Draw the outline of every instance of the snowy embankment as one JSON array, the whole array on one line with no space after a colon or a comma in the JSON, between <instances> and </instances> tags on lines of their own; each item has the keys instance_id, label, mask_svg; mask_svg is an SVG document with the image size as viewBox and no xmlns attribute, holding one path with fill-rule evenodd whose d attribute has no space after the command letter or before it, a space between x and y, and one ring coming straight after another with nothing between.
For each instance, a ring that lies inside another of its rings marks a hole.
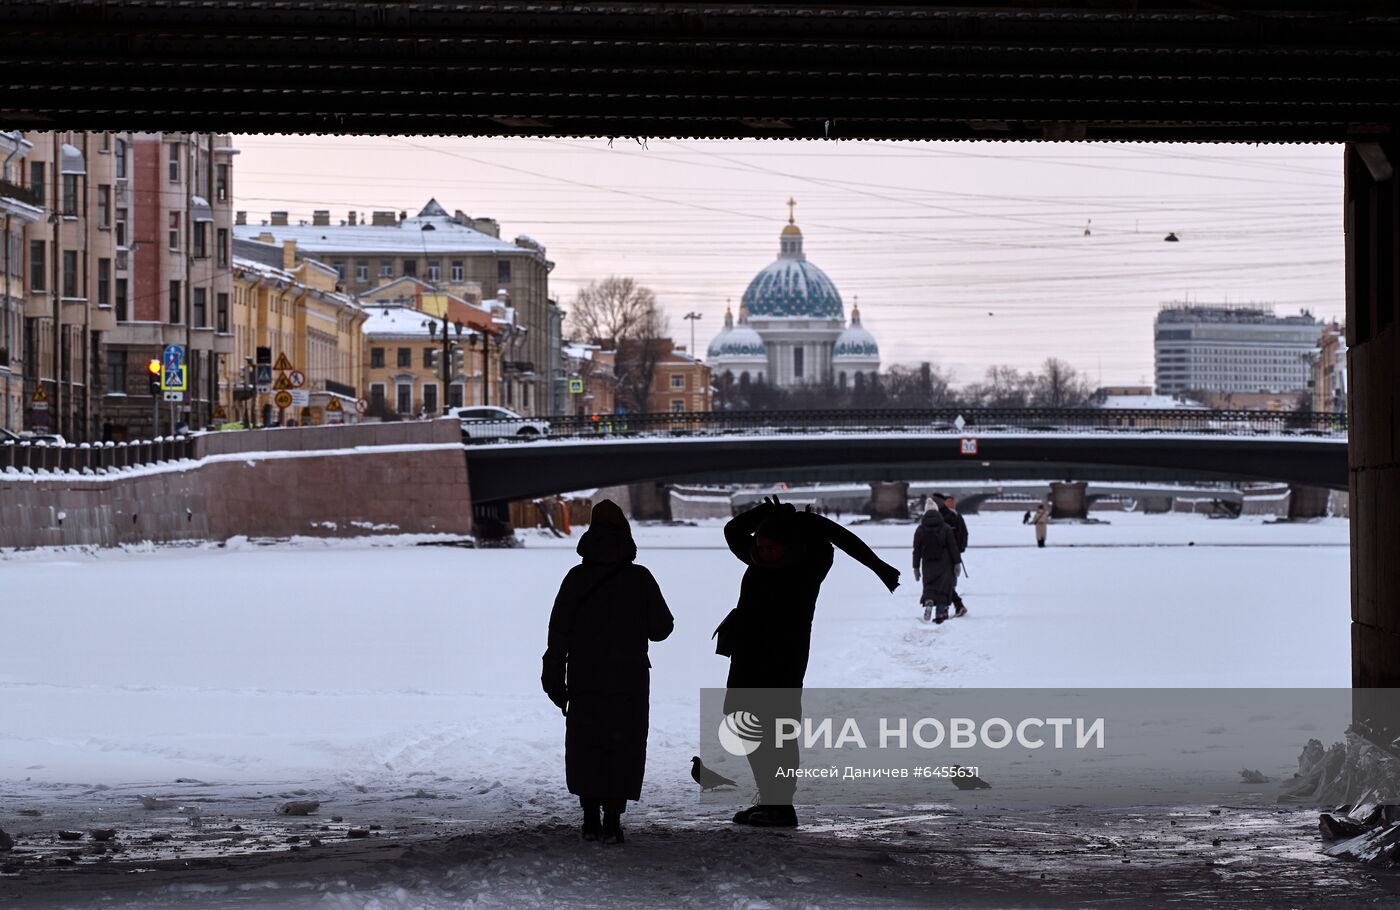
<instances>
[{"instance_id":1,"label":"snowy embankment","mask_svg":"<svg viewBox=\"0 0 1400 910\"><path fill-rule=\"evenodd\" d=\"M539 691L540 656L555 588L575 559L571 541L531 533L524 549L479 551L366 540L72 553L23 553L0 557L6 660L0 666L0 819L10 832L44 831L68 817L79 827L106 818L129 824L137 795L154 793L235 817L256 816L297 790L323 801L320 821L335 813L383 821L403 833L517 828L522 824L571 825L573 809L562 783L563 720ZM972 615L937 627L919 623L913 578L892 596L850 560L839 559L819 602L808 683L813 686L1346 686L1349 681L1348 527L1342 520L1280 525L1179 515L1113 515L1109 524L1051 526L1049 549L1036 550L1018 512L971 516L970 576L961 587ZM653 710L647 785L634 822L676 832L723 821L696 804L687 761L696 748L698 688L723 685L726 663L714 654L711 632L736 599L742 566L725 549L717 522L700 528L636 528L641 561L654 571L678 620L673 638L653 647ZM855 528L889 561L905 569L912 525L868 525ZM140 816L149 823L184 824L167 812ZM15 819L27 807L44 810L44 819Z\"/></svg>"}]
</instances>

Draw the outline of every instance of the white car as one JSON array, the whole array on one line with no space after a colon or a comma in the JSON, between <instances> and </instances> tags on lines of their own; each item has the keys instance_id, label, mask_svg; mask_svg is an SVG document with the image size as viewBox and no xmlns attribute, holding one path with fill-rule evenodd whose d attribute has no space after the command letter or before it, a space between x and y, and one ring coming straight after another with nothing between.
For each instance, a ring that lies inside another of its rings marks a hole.
<instances>
[{"instance_id":1,"label":"white car","mask_svg":"<svg viewBox=\"0 0 1400 910\"><path fill-rule=\"evenodd\" d=\"M538 438L549 435L549 424L541 420L524 417L509 409L492 406L476 406L450 409L449 415L459 420L464 436L473 439L486 439L511 437L526 439Z\"/></svg>"}]
</instances>

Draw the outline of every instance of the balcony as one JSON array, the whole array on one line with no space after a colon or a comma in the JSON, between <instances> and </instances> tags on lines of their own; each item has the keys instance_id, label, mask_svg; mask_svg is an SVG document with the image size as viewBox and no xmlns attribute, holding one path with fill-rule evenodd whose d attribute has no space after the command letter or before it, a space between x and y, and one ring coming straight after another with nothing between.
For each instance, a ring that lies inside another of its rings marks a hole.
<instances>
[{"instance_id":1,"label":"balcony","mask_svg":"<svg viewBox=\"0 0 1400 910\"><path fill-rule=\"evenodd\" d=\"M0 180L0 198L8 198L33 207L42 208L42 203L38 196L30 189L10 181Z\"/></svg>"}]
</instances>

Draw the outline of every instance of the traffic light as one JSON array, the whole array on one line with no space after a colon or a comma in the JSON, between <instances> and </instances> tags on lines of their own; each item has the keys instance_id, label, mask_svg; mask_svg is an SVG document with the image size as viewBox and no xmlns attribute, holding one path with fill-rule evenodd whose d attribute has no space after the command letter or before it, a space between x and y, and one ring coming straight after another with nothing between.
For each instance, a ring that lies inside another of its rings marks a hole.
<instances>
[{"instance_id":1,"label":"traffic light","mask_svg":"<svg viewBox=\"0 0 1400 910\"><path fill-rule=\"evenodd\" d=\"M454 344L452 354L452 365L454 372L459 373L463 372L465 368L465 350L461 345Z\"/></svg>"},{"instance_id":2,"label":"traffic light","mask_svg":"<svg viewBox=\"0 0 1400 910\"><path fill-rule=\"evenodd\" d=\"M150 359L147 364L147 368L149 384L149 391L152 396L159 396L161 393L161 385L160 376L162 368L161 360L156 359Z\"/></svg>"},{"instance_id":3,"label":"traffic light","mask_svg":"<svg viewBox=\"0 0 1400 910\"><path fill-rule=\"evenodd\" d=\"M426 349L426 366L433 369L438 367L440 360L440 352L434 348Z\"/></svg>"}]
</instances>

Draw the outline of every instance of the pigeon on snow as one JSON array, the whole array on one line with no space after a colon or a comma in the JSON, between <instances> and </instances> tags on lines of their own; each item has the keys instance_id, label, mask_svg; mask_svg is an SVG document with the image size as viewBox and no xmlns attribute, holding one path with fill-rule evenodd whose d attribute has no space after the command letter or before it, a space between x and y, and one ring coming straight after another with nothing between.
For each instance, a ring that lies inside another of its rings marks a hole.
<instances>
[{"instance_id":1,"label":"pigeon on snow","mask_svg":"<svg viewBox=\"0 0 1400 910\"><path fill-rule=\"evenodd\" d=\"M701 786L702 792L714 789L723 786L737 786L736 782L725 777L705 767L699 756L693 756L692 761L691 777Z\"/></svg>"}]
</instances>

